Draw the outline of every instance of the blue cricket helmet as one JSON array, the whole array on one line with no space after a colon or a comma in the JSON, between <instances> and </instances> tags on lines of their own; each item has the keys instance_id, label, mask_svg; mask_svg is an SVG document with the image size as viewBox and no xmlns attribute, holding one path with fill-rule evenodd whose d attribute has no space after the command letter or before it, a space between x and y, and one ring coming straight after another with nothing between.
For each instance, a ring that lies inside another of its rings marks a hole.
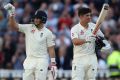
<instances>
[{"instance_id":1,"label":"blue cricket helmet","mask_svg":"<svg viewBox=\"0 0 120 80\"><path fill-rule=\"evenodd\" d=\"M37 10L34 15L34 18L38 18L43 22L41 23L46 23L47 20L47 16L46 12L41 10Z\"/></svg>"}]
</instances>

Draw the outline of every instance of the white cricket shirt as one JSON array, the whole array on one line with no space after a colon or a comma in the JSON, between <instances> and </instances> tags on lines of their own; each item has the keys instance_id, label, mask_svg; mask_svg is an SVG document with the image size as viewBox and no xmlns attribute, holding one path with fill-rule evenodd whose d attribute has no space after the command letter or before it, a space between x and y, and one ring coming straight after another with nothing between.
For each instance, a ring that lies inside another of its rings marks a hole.
<instances>
[{"instance_id":1,"label":"white cricket shirt","mask_svg":"<svg viewBox=\"0 0 120 80\"><path fill-rule=\"evenodd\" d=\"M95 28L95 24L91 22L89 23L88 24L88 28L86 29L79 23L72 27L71 30L71 39L77 38L82 39L86 39L84 38L88 35L91 35L94 28ZM74 58L81 56L87 55L90 54L94 54L95 52L95 43L85 43L81 45L74 45ZM104 37L103 33L99 30L97 33L97 35Z\"/></svg>"},{"instance_id":2,"label":"white cricket shirt","mask_svg":"<svg viewBox=\"0 0 120 80\"><path fill-rule=\"evenodd\" d=\"M54 37L51 31L45 27L44 27L40 30L38 30L34 24L20 24L18 25L19 27L19 31L25 33L26 48L26 53L27 57L39 57L48 58L48 53L47 48L51 46L55 45L54 38Z\"/></svg>"}]
</instances>

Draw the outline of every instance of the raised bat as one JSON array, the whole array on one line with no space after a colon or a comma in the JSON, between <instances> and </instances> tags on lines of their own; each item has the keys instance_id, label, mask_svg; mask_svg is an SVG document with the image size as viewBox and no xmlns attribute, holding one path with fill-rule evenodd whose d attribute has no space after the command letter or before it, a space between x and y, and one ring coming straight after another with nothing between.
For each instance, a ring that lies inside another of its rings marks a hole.
<instances>
[{"instance_id":1,"label":"raised bat","mask_svg":"<svg viewBox=\"0 0 120 80\"><path fill-rule=\"evenodd\" d=\"M104 5L103 3L103 6L99 16L97 20L96 25L93 31L93 33L95 36L97 32L100 28L100 25L104 20L106 16L109 9L109 5L105 3Z\"/></svg>"}]
</instances>

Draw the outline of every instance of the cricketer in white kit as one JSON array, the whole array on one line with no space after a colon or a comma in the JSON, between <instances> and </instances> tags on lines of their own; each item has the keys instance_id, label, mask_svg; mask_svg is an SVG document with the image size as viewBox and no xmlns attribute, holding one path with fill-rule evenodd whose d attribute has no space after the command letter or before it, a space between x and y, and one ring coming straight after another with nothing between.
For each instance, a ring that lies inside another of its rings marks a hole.
<instances>
[{"instance_id":1,"label":"cricketer in white kit","mask_svg":"<svg viewBox=\"0 0 120 80\"><path fill-rule=\"evenodd\" d=\"M95 24L89 21L91 21L91 10L88 8L79 8L78 11L78 15L80 18L80 22L74 26L72 27L71 32L71 37L74 47L74 55L72 65L72 80L95 80L97 72L97 64L98 66L97 58L95 52L95 39L96 41L95 35L92 34L93 29L95 28ZM97 33L97 35L102 36L100 37L104 37L103 33L99 30Z\"/></svg>"},{"instance_id":2,"label":"cricketer in white kit","mask_svg":"<svg viewBox=\"0 0 120 80\"><path fill-rule=\"evenodd\" d=\"M46 13L45 12L40 10L36 11L35 15L34 16L34 24L19 24L15 21L14 17L15 8L12 4L8 3L10 4L5 5L5 7L4 7L8 12L10 16L9 19L9 23L11 27L19 31L24 33L25 34L26 50L26 54L27 56L23 64L24 67L23 80L46 80L47 75L48 71L49 63L49 55L51 59L51 63L50 65L51 71L53 75L53 79L56 79L57 73L57 69L55 59L54 44L55 46L54 37L51 31L47 29L44 25L46 23L47 17Z\"/></svg>"}]
</instances>

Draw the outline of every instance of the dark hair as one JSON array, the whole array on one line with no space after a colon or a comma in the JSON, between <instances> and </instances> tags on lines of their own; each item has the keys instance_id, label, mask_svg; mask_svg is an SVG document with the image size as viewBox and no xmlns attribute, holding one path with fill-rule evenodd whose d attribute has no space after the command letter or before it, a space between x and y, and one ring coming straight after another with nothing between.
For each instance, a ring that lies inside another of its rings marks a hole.
<instances>
[{"instance_id":1,"label":"dark hair","mask_svg":"<svg viewBox=\"0 0 120 80\"><path fill-rule=\"evenodd\" d=\"M80 16L91 12L91 9L84 7L79 7L78 10L78 16Z\"/></svg>"}]
</instances>

